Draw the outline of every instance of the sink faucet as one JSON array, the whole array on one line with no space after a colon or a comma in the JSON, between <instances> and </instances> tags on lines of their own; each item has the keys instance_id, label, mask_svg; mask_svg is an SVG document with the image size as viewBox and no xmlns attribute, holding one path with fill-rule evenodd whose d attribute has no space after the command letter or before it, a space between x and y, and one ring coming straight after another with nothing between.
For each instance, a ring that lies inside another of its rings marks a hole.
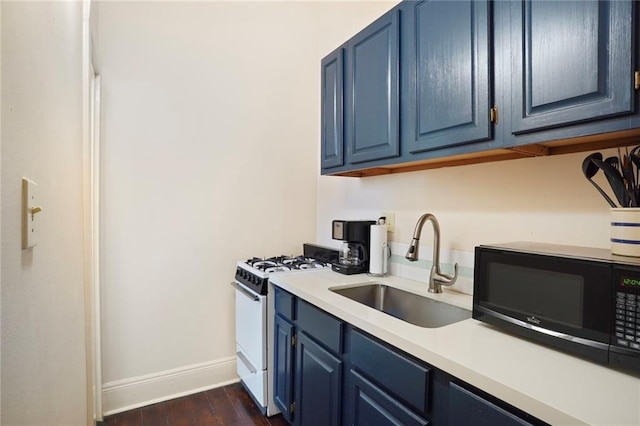
<instances>
[{"instance_id":1,"label":"sink faucet","mask_svg":"<svg viewBox=\"0 0 640 426\"><path fill-rule=\"evenodd\" d=\"M433 256L433 262L430 273L428 291L432 293L442 293L441 285L450 286L454 284L458 275L458 263L454 264L454 275L450 276L445 274L440 271L439 256L439 249L440 231L439 224L434 214L426 213L419 218L415 228L412 241L405 257L410 261L414 261L418 260L419 242L423 225L427 221L432 222L434 233Z\"/></svg>"}]
</instances>

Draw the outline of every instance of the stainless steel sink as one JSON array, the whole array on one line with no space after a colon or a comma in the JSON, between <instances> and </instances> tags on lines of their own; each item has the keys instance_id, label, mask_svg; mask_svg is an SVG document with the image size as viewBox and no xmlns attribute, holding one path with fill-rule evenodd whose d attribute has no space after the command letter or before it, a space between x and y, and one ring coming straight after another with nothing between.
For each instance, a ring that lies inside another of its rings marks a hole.
<instances>
[{"instance_id":1,"label":"stainless steel sink","mask_svg":"<svg viewBox=\"0 0 640 426\"><path fill-rule=\"evenodd\" d=\"M435 328L440 327L471 318L471 311L441 302L380 283L370 283L351 287L330 289L331 291L415 325L428 328Z\"/></svg>"}]
</instances>

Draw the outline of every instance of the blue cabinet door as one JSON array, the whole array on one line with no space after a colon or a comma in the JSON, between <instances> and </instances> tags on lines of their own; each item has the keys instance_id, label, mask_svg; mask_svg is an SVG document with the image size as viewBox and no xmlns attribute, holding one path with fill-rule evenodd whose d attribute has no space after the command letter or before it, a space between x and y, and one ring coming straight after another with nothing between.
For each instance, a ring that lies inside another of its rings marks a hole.
<instances>
[{"instance_id":1,"label":"blue cabinet door","mask_svg":"<svg viewBox=\"0 0 640 426\"><path fill-rule=\"evenodd\" d=\"M431 369L401 354L396 350L358 331L353 331L350 335L350 351L351 363L356 369L364 374L371 380L384 388L407 406L424 415L429 411Z\"/></svg>"},{"instance_id":2,"label":"blue cabinet door","mask_svg":"<svg viewBox=\"0 0 640 426\"><path fill-rule=\"evenodd\" d=\"M449 388L449 424L459 426L533 426L533 423L528 422L517 416L501 408L489 401L452 382Z\"/></svg>"},{"instance_id":3,"label":"blue cabinet door","mask_svg":"<svg viewBox=\"0 0 640 426\"><path fill-rule=\"evenodd\" d=\"M308 426L312 425L325 426L339 426L341 417L342 401L341 389L342 385L342 361L314 341L305 332L299 332L297 340L295 370L295 387L296 391L295 400L294 426Z\"/></svg>"},{"instance_id":4,"label":"blue cabinet door","mask_svg":"<svg viewBox=\"0 0 640 426\"><path fill-rule=\"evenodd\" d=\"M348 163L359 163L398 156L400 151L399 142L399 37L400 13L398 9L394 8L355 36L347 44L347 58L345 82L345 131Z\"/></svg>"},{"instance_id":5,"label":"blue cabinet door","mask_svg":"<svg viewBox=\"0 0 640 426\"><path fill-rule=\"evenodd\" d=\"M281 411L285 419L291 423L291 415L293 376L294 347L292 344L292 340L294 333L294 326L279 315L275 315L274 326L274 382L273 387L275 404Z\"/></svg>"},{"instance_id":6,"label":"blue cabinet door","mask_svg":"<svg viewBox=\"0 0 640 426\"><path fill-rule=\"evenodd\" d=\"M381 426L391 425L425 426L429 424L426 420L420 417L415 414L401 403L356 371L350 369L349 374L347 389L348 408L345 416L345 424L356 426L368 426L372 425Z\"/></svg>"},{"instance_id":7,"label":"blue cabinet door","mask_svg":"<svg viewBox=\"0 0 640 426\"><path fill-rule=\"evenodd\" d=\"M408 152L415 153L491 139L492 135L490 116L492 100L489 24L489 0L441 1L431 0L415 2L408 11L408 22L403 22L403 36L402 79L402 126L403 132L402 143L407 145Z\"/></svg>"},{"instance_id":8,"label":"blue cabinet door","mask_svg":"<svg viewBox=\"0 0 640 426\"><path fill-rule=\"evenodd\" d=\"M511 94L511 133L516 135L546 129L603 119L614 116L633 113L633 50L633 17L631 1L533 1L511 2L511 41L510 50Z\"/></svg>"},{"instance_id":9,"label":"blue cabinet door","mask_svg":"<svg viewBox=\"0 0 640 426\"><path fill-rule=\"evenodd\" d=\"M324 58L321 63L321 168L323 169L341 166L344 164L343 107L343 49L342 46Z\"/></svg>"}]
</instances>

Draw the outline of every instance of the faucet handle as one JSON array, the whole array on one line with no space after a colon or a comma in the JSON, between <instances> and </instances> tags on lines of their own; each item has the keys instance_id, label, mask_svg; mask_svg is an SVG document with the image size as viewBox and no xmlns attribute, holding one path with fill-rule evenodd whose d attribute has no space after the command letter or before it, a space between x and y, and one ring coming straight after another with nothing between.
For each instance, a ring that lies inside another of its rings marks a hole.
<instances>
[{"instance_id":1,"label":"faucet handle","mask_svg":"<svg viewBox=\"0 0 640 426\"><path fill-rule=\"evenodd\" d=\"M453 285L456 281L458 276L458 265L456 262L454 265L454 275L452 276L442 273L438 270L436 274L434 274L433 279L434 281L441 285L449 286Z\"/></svg>"}]
</instances>

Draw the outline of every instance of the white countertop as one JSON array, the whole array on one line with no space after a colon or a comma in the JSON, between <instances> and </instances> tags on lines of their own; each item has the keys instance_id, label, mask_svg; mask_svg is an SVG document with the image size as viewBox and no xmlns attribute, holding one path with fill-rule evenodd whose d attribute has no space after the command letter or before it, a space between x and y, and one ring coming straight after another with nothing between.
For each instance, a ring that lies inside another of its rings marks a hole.
<instances>
[{"instance_id":1,"label":"white countertop","mask_svg":"<svg viewBox=\"0 0 640 426\"><path fill-rule=\"evenodd\" d=\"M505 333L478 321L470 319L436 329L422 328L395 318L333 292L328 289L368 281L380 282L471 310L473 300L469 295L446 291L439 295L427 293L427 284L392 276L377 279L364 274L347 276L328 270L316 270L297 273L276 273L269 276L271 282L341 319L438 368L552 425L571 425L640 426L640 379Z\"/></svg>"}]
</instances>

